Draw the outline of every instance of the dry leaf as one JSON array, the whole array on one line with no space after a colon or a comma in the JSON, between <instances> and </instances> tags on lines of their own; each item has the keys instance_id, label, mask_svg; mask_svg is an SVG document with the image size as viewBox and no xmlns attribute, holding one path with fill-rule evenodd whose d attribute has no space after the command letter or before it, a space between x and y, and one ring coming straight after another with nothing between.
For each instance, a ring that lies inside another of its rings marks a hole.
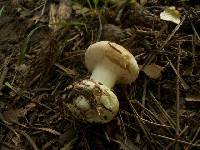
<instances>
[{"instance_id":1,"label":"dry leaf","mask_svg":"<svg viewBox=\"0 0 200 150\"><path fill-rule=\"evenodd\" d=\"M147 4L147 0L139 0L140 5L145 6L143 5Z\"/></svg>"},{"instance_id":2,"label":"dry leaf","mask_svg":"<svg viewBox=\"0 0 200 150\"><path fill-rule=\"evenodd\" d=\"M12 138L12 142L13 142L15 146L19 146L19 145L22 141L21 136L15 136Z\"/></svg>"},{"instance_id":3,"label":"dry leaf","mask_svg":"<svg viewBox=\"0 0 200 150\"><path fill-rule=\"evenodd\" d=\"M175 6L171 6L171 7L164 8L166 9L164 11L160 13L160 19L167 21L170 21L174 23L179 24L180 22L180 18L181 16L179 11L175 9L177 8L173 7Z\"/></svg>"},{"instance_id":4,"label":"dry leaf","mask_svg":"<svg viewBox=\"0 0 200 150\"><path fill-rule=\"evenodd\" d=\"M81 6L80 4L76 3L72 6L72 8L75 12L77 15L83 14L81 15L83 15L89 12L91 10L89 8Z\"/></svg>"},{"instance_id":5,"label":"dry leaf","mask_svg":"<svg viewBox=\"0 0 200 150\"><path fill-rule=\"evenodd\" d=\"M141 66L139 66L145 74L149 77L153 79L158 79L161 75L161 73L163 69L164 68L160 66L155 64L149 64L151 65L147 65L143 68L142 64Z\"/></svg>"},{"instance_id":6,"label":"dry leaf","mask_svg":"<svg viewBox=\"0 0 200 150\"><path fill-rule=\"evenodd\" d=\"M39 22L42 23L46 23L47 22L47 18L43 17L45 16L38 15L34 15L31 19L30 17L30 21L33 21L34 23L35 24ZM32 25L32 24L31 23L31 25Z\"/></svg>"},{"instance_id":7,"label":"dry leaf","mask_svg":"<svg viewBox=\"0 0 200 150\"><path fill-rule=\"evenodd\" d=\"M184 67L183 74L183 76L192 76L193 70L193 66L187 66L189 67Z\"/></svg>"},{"instance_id":8,"label":"dry leaf","mask_svg":"<svg viewBox=\"0 0 200 150\"><path fill-rule=\"evenodd\" d=\"M3 112L4 119L8 122L11 123L18 123L18 119L21 118L25 117L25 116L27 113L29 111L36 106L34 103L31 103L27 105L26 104L25 108L14 109L16 110L11 109L7 111Z\"/></svg>"},{"instance_id":9,"label":"dry leaf","mask_svg":"<svg viewBox=\"0 0 200 150\"><path fill-rule=\"evenodd\" d=\"M57 30L61 28L64 21L65 23L66 21L66 20L70 19L72 11L71 5L69 1L67 0L60 0L59 3L60 4L52 3L50 4L49 15L49 27L54 30L56 31Z\"/></svg>"},{"instance_id":10,"label":"dry leaf","mask_svg":"<svg viewBox=\"0 0 200 150\"><path fill-rule=\"evenodd\" d=\"M195 109L193 108L199 109L200 105L200 93L194 93L190 95L188 95L185 99L185 103L187 107L191 108Z\"/></svg>"},{"instance_id":11,"label":"dry leaf","mask_svg":"<svg viewBox=\"0 0 200 150\"><path fill-rule=\"evenodd\" d=\"M186 101L199 102L200 102L200 93L193 93L195 94L190 95L185 98Z\"/></svg>"},{"instance_id":12,"label":"dry leaf","mask_svg":"<svg viewBox=\"0 0 200 150\"><path fill-rule=\"evenodd\" d=\"M25 64L23 64L15 66L15 70L22 73L22 74L26 75L28 72L30 68L31 67Z\"/></svg>"}]
</instances>

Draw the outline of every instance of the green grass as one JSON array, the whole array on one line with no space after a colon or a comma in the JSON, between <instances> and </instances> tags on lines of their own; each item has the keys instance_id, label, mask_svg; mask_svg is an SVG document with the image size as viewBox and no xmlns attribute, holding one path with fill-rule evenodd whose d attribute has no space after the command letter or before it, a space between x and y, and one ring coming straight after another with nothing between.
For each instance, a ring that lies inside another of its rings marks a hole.
<instances>
[{"instance_id":1,"label":"green grass","mask_svg":"<svg viewBox=\"0 0 200 150\"><path fill-rule=\"evenodd\" d=\"M25 56L25 53L26 51L31 38L31 37L35 31L42 27L46 26L47 25L43 25L39 26L33 29L27 36L24 40L20 47L20 51L19 60L18 64L20 65L23 64Z\"/></svg>"},{"instance_id":2,"label":"green grass","mask_svg":"<svg viewBox=\"0 0 200 150\"><path fill-rule=\"evenodd\" d=\"M0 17L3 16L3 11L4 13L5 6L2 6L0 10Z\"/></svg>"}]
</instances>

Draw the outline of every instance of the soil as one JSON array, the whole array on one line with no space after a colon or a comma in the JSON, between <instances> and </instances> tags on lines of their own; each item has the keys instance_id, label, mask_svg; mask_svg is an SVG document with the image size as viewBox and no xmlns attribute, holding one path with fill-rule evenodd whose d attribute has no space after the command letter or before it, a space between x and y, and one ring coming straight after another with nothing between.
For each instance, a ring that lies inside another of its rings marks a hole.
<instances>
[{"instance_id":1,"label":"soil","mask_svg":"<svg viewBox=\"0 0 200 150\"><path fill-rule=\"evenodd\" d=\"M200 113L199 109L200 103L200 12L199 1L192 0L184 1L134 0L111 1L101 0L97 1L93 0L82 1L74 0L26 0L0 0L0 127L0 149L4 150L13 149L55 150L84 149L106 150L117 149L131 150L148 149L200 149ZM84 65L84 54L89 45L102 40L116 42L129 50L135 57L140 67L140 72L136 81L128 85L117 84L113 89L118 98L120 105L120 111L111 122L105 124L91 123L76 119L69 113L68 106L70 91L70 87L74 82L89 78L91 74ZM176 6L176 14L182 21L178 24L160 19L160 14L169 6Z\"/></svg>"}]
</instances>

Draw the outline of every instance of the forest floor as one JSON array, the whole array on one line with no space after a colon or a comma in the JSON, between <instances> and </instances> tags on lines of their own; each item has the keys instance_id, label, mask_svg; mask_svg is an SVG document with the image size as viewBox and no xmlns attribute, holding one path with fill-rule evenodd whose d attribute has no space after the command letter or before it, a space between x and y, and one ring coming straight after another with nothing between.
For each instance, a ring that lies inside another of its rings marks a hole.
<instances>
[{"instance_id":1,"label":"forest floor","mask_svg":"<svg viewBox=\"0 0 200 150\"><path fill-rule=\"evenodd\" d=\"M161 0L123 0L119 1L115 0L51 0L0 0L0 127L0 150L6 150L10 149L17 150L29 149L40 150L55 150L59 149L66 150L72 149L103 150L121 149L125 150L154 149L200 149L200 35L200 9L198 0L185 0L179 1ZM113 41L128 49L135 57L140 67L140 72L136 81L129 85L117 85L112 89L120 101L120 109L118 114L110 123L100 124L82 122L73 118L66 109L67 99L70 92L68 87L76 81L89 78L90 74L85 66L84 59L84 54L89 45L102 40ZM176 10L171 13L181 19L178 24L160 19L160 13L170 6L174 6Z\"/></svg>"}]
</instances>

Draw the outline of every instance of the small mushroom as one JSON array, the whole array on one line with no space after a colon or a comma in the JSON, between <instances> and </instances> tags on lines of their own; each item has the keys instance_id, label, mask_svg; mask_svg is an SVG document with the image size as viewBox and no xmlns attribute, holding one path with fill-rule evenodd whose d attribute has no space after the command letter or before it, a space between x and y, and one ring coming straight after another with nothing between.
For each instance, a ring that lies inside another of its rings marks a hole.
<instances>
[{"instance_id":1,"label":"small mushroom","mask_svg":"<svg viewBox=\"0 0 200 150\"><path fill-rule=\"evenodd\" d=\"M117 98L115 94L111 90L116 83L129 84L134 81L137 77L139 73L139 68L135 59L133 55L127 50L123 47L115 43L107 41L102 41L91 45L86 51L85 56L85 63L87 68L92 74L90 79L77 82L73 84L73 88L69 98L73 100L72 104L69 108L72 113L76 118L84 120L89 122L106 123L112 120L118 112L119 108L119 103Z\"/></svg>"}]
</instances>

